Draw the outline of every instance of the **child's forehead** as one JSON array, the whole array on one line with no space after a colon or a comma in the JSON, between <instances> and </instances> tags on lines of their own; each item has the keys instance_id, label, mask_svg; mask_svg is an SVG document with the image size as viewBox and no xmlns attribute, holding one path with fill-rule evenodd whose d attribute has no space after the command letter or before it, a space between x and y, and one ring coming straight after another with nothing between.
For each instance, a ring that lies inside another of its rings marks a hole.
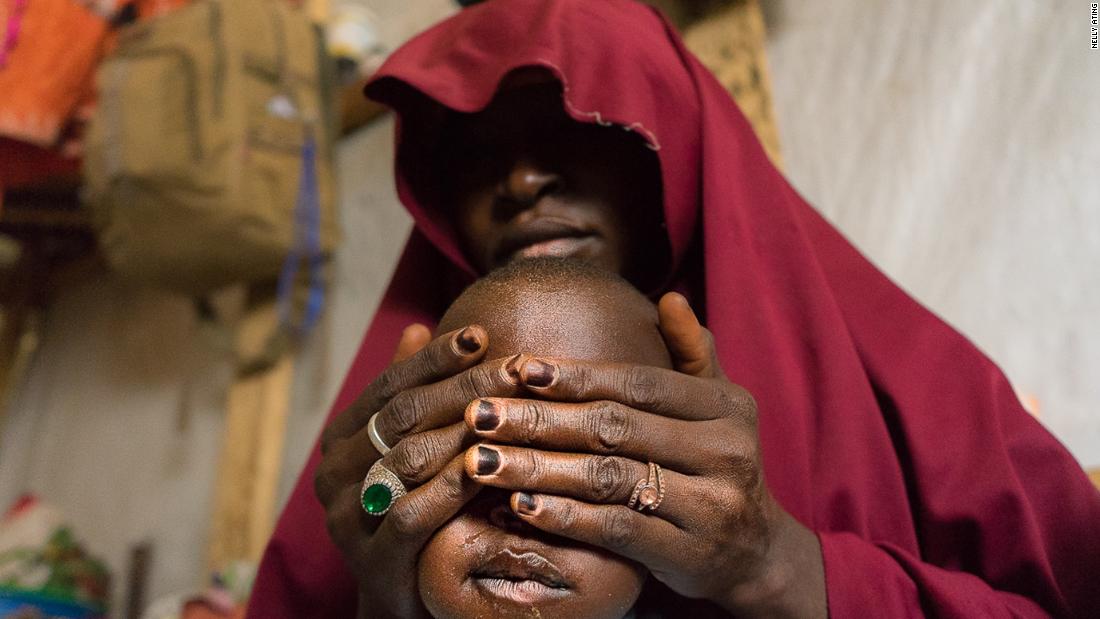
<instances>
[{"instance_id":1,"label":"child's forehead","mask_svg":"<svg viewBox=\"0 0 1100 619\"><path fill-rule=\"evenodd\" d=\"M641 296L616 286L601 286L582 280L575 286L549 289L540 287L518 285L507 290L466 295L451 307L440 326L440 333L476 322L489 332L490 342L487 358L496 358L521 353L615 362L638 363L670 368L670 361L658 328L655 307Z\"/></svg>"}]
</instances>

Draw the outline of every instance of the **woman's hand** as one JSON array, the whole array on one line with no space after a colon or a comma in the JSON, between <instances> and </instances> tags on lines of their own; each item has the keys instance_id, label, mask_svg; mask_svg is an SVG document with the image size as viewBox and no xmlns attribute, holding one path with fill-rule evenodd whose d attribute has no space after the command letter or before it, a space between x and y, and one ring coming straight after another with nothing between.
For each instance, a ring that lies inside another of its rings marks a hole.
<instances>
[{"instance_id":1,"label":"woman's hand","mask_svg":"<svg viewBox=\"0 0 1100 619\"><path fill-rule=\"evenodd\" d=\"M451 519L481 488L464 473L461 455L455 458L430 480L397 500L383 517L377 518L366 515L358 505L358 496L354 497L361 532L339 546L358 581L359 597L358 618L429 617L417 589L417 562L420 552L438 529ZM373 534L365 534L367 519L381 520ZM330 533L336 538L331 526L333 519L330 514Z\"/></svg>"},{"instance_id":2,"label":"woman's hand","mask_svg":"<svg viewBox=\"0 0 1100 619\"><path fill-rule=\"evenodd\" d=\"M464 475L460 454L472 440L462 421L463 409L479 394L512 395L519 392L517 358L480 363L488 344L488 336L481 327L473 326L442 335L429 343L430 333L419 324L405 330L393 363L365 389L356 402L339 414L325 430L321 440L322 458L315 477L315 492L324 506L329 533L358 580L361 599L360 616L419 616L425 612L416 589L416 556L435 531L446 522L481 488ZM367 421L378 411L377 429L392 450L382 459L385 466L397 474L411 491L396 501L383 517L366 515L360 504L361 486L369 468L380 456L366 433Z\"/></svg>"},{"instance_id":3,"label":"woman's hand","mask_svg":"<svg viewBox=\"0 0 1100 619\"><path fill-rule=\"evenodd\" d=\"M751 394L724 378L709 333L699 325L683 297L667 294L659 306L662 330L680 372L649 367L543 358L526 359L520 371L522 384L547 400L482 398L466 410L466 424L484 441L466 451L466 472L482 484L515 490L511 506L520 518L545 531L600 546L644 564L655 577L683 596L709 599L740 616L825 616L825 592L820 550L816 536L786 513L769 494L761 466L756 406ZM649 477L648 461L662 466L664 496L657 510L644 513L626 506L640 480Z\"/></svg>"}]
</instances>

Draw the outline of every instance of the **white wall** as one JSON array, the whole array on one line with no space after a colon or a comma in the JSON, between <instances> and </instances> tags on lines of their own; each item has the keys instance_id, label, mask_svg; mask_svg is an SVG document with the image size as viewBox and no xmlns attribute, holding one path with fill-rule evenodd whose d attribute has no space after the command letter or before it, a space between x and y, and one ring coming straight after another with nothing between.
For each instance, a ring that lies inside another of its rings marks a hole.
<instances>
[{"instance_id":1,"label":"white wall","mask_svg":"<svg viewBox=\"0 0 1100 619\"><path fill-rule=\"evenodd\" d=\"M1086 466L1100 466L1100 246L1100 50L1089 50L1088 3L1017 0L894 2L764 0L769 29L769 50L779 127L789 175L801 192L843 230L871 259L911 293L967 335L1005 370L1018 389L1039 398L1042 420Z\"/></svg>"},{"instance_id":2,"label":"white wall","mask_svg":"<svg viewBox=\"0 0 1100 619\"><path fill-rule=\"evenodd\" d=\"M90 552L105 559L114 574L116 602L122 604L129 548L142 541L153 541L153 567L149 584L153 596L202 584L206 531L211 513L211 496L221 444L225 395L231 376L231 361L220 350L216 335L200 330L189 300L168 294L129 288L108 277L96 277L66 291L55 300L45 317L42 342L22 389L16 392L0 435L0 505L9 505L21 492L31 490L60 508Z\"/></svg>"}]
</instances>

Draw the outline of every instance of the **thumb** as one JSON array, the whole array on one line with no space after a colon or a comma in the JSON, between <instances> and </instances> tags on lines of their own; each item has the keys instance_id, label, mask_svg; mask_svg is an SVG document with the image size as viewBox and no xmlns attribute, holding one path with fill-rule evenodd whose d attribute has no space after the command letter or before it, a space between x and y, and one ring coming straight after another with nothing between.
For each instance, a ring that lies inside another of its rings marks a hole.
<instances>
[{"instance_id":1,"label":"thumb","mask_svg":"<svg viewBox=\"0 0 1100 619\"><path fill-rule=\"evenodd\" d=\"M418 323L413 323L405 328L396 349L392 362L395 363L405 360L412 356L425 346L431 341L432 337L431 331L425 325Z\"/></svg>"},{"instance_id":2,"label":"thumb","mask_svg":"<svg viewBox=\"0 0 1100 619\"><path fill-rule=\"evenodd\" d=\"M722 374L714 347L713 338L708 330L701 325L686 298L678 293L670 292L662 296L658 304L659 328L671 355L676 370L689 375L705 378L715 377Z\"/></svg>"}]
</instances>

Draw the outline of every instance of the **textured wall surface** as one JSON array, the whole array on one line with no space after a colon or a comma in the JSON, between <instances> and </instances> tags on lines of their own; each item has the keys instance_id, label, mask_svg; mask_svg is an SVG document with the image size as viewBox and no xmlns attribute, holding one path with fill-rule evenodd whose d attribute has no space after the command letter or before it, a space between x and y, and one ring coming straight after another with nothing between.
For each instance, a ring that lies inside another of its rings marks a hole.
<instances>
[{"instance_id":1,"label":"textured wall surface","mask_svg":"<svg viewBox=\"0 0 1100 619\"><path fill-rule=\"evenodd\" d=\"M795 186L895 281L968 336L1003 368L1018 389L1039 399L1042 420L1086 466L1100 466L1100 236L1100 50L1089 50L1088 2L959 1L884 2L769 0L763 2L769 27L769 50L778 120L787 171Z\"/></svg>"},{"instance_id":2,"label":"textured wall surface","mask_svg":"<svg viewBox=\"0 0 1100 619\"><path fill-rule=\"evenodd\" d=\"M210 491L215 478L227 388L231 379L232 363L215 334L200 328L190 300L163 293L129 288L108 278L95 278L67 291L51 305L45 320L41 345L21 390L15 394L0 439L0 504L7 505L27 489L60 508L90 552L105 559L115 576L115 600L121 605L130 547L145 540L154 543L149 591L153 595L194 588L202 582L206 530L211 514Z\"/></svg>"}]
</instances>

